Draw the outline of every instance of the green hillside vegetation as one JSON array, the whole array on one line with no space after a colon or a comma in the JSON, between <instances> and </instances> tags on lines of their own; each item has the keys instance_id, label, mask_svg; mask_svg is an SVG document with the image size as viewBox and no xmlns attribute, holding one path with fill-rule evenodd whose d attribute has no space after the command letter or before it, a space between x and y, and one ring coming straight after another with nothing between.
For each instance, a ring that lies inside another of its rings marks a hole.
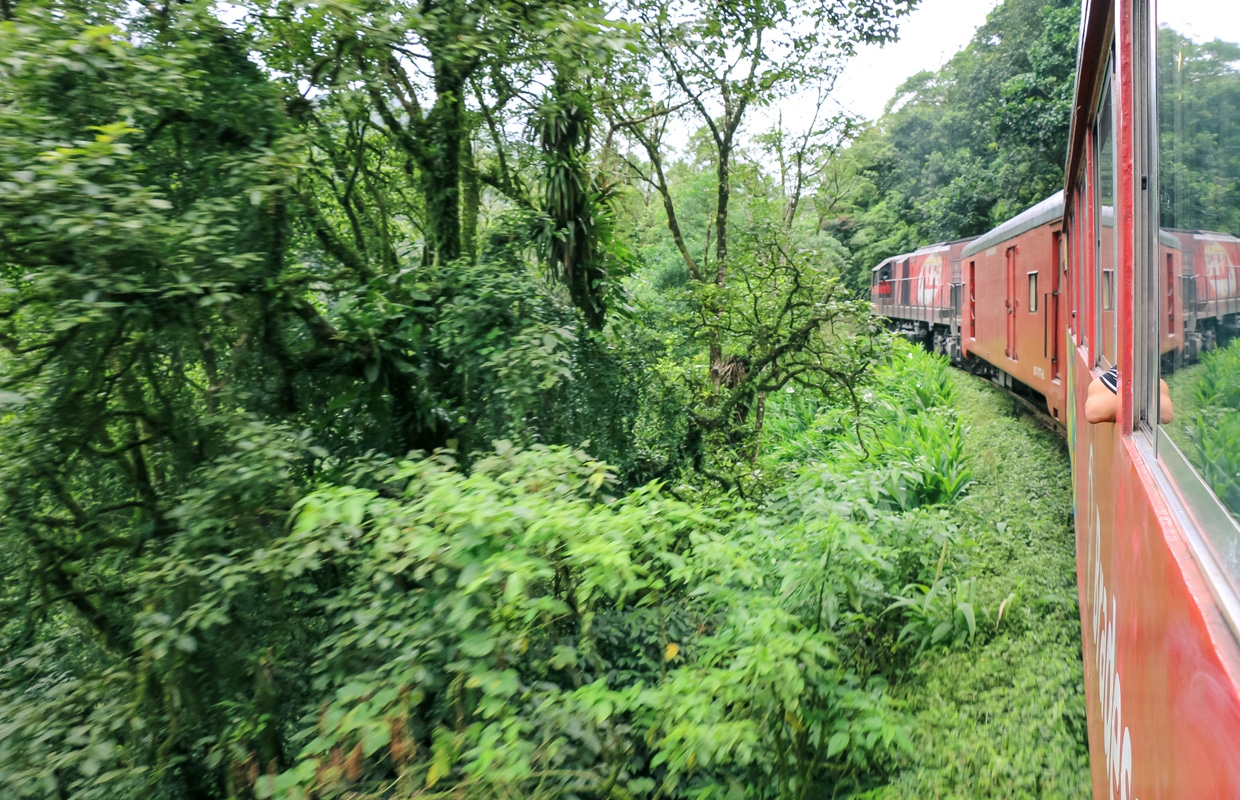
<instances>
[{"instance_id":1,"label":"green hillside vegetation","mask_svg":"<svg viewBox=\"0 0 1240 800\"><path fill-rule=\"evenodd\" d=\"M819 197L822 228L850 248L855 289L869 286L869 270L883 259L931 243L979 235L1063 187L1063 170L1070 122L1080 4L1063 0L1006 0L993 10L969 44L936 73L923 72L909 78L893 97L883 118L862 133L830 168Z\"/></svg>"},{"instance_id":2,"label":"green hillside vegetation","mask_svg":"<svg viewBox=\"0 0 1240 800\"><path fill-rule=\"evenodd\" d=\"M990 395L887 334L852 288L881 248L935 232L951 217L902 216L947 189L925 169L946 155L902 155L932 101L910 99L872 128L823 112L808 130L767 125L770 102L802 91L825 93L843 56L895 36L912 0L837 3L495 2L158 4L2 0L0 20L0 559L0 797L45 798L804 798L878 793L1077 791L1087 782L1063 454ZM997 127L1005 104L1047 104L1068 10L1008 0L946 73L965 75ZM1032 137L973 144L990 169L1051 170ZM1022 481L988 454L1021 452ZM1032 723L1046 732L1038 747L1016 739ZM1017 706L1015 693L1037 685L1040 703Z\"/></svg>"}]
</instances>

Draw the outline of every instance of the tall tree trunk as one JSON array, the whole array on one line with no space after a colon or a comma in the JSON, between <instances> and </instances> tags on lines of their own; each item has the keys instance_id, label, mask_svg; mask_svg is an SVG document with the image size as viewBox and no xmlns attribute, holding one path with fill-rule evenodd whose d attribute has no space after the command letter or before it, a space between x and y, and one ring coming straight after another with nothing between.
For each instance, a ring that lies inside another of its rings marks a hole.
<instances>
[{"instance_id":1,"label":"tall tree trunk","mask_svg":"<svg viewBox=\"0 0 1240 800\"><path fill-rule=\"evenodd\" d=\"M480 205L480 180L475 163L472 145L472 132L467 128L463 133L461 146L462 164L461 178L462 186L462 206L460 214L461 234L461 253L472 261L477 260L477 230Z\"/></svg>"},{"instance_id":2,"label":"tall tree trunk","mask_svg":"<svg viewBox=\"0 0 1240 800\"><path fill-rule=\"evenodd\" d=\"M464 112L463 101L464 78L454 66L440 62L436 64L435 84L437 99L428 116L427 125L430 141L425 149L429 156L421 165L422 181L427 214L427 243L434 261L445 263L460 257L462 243L460 217L461 144L464 125Z\"/></svg>"},{"instance_id":3,"label":"tall tree trunk","mask_svg":"<svg viewBox=\"0 0 1240 800\"><path fill-rule=\"evenodd\" d=\"M730 131L719 143L717 169L717 202L715 224L716 241L715 246L715 273L714 280L716 287L723 288L727 282L728 208L730 196L730 153L732 144ZM720 335L716 327L709 344L710 373L716 384L722 381L724 368L723 357ZM721 315L722 309L717 308L712 310L717 318Z\"/></svg>"},{"instance_id":4,"label":"tall tree trunk","mask_svg":"<svg viewBox=\"0 0 1240 800\"><path fill-rule=\"evenodd\" d=\"M728 208L730 196L730 152L732 148L731 136L729 135L721 142L717 171L717 205L715 225L716 231L716 264L715 285L720 288L726 286L727 272L728 225Z\"/></svg>"}]
</instances>

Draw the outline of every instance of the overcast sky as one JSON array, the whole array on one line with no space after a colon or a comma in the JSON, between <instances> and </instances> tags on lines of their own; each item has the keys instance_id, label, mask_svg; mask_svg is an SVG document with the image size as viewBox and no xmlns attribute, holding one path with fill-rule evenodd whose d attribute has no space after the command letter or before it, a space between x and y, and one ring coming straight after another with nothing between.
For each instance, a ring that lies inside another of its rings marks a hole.
<instances>
[{"instance_id":1,"label":"overcast sky","mask_svg":"<svg viewBox=\"0 0 1240 800\"><path fill-rule=\"evenodd\" d=\"M847 66L835 85L834 100L844 108L870 120L877 119L898 86L911 76L922 70L936 70L968 43L998 0L922 0L918 7L900 26L900 40L885 47L865 46Z\"/></svg>"}]
</instances>

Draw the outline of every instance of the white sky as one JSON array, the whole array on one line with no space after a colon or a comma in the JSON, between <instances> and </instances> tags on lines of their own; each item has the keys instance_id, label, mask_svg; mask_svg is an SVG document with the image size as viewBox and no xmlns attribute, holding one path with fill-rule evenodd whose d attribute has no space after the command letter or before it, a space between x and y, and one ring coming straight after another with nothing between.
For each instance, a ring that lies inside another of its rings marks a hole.
<instances>
[{"instance_id":1,"label":"white sky","mask_svg":"<svg viewBox=\"0 0 1240 800\"><path fill-rule=\"evenodd\" d=\"M1227 7L1204 0L1176 0L1159 3L1157 12L1159 25L1167 25L1197 42L1219 39L1231 42L1240 42L1240 15L1234 5L1229 3Z\"/></svg>"},{"instance_id":2,"label":"white sky","mask_svg":"<svg viewBox=\"0 0 1240 800\"><path fill-rule=\"evenodd\" d=\"M900 40L884 47L864 46L838 77L832 97L842 107L869 120L877 119L899 85L912 75L923 70L935 71L966 45L984 22L988 13L997 5L997 0L922 0L918 8L900 24Z\"/></svg>"}]
</instances>

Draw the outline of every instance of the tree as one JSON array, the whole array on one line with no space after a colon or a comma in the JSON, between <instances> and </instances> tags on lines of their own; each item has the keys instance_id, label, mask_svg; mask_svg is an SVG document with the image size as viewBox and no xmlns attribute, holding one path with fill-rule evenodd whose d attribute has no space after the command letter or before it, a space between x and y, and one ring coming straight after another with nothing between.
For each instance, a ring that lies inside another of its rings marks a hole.
<instances>
[{"instance_id":1,"label":"tree","mask_svg":"<svg viewBox=\"0 0 1240 800\"><path fill-rule=\"evenodd\" d=\"M917 0L875 0L866 3L695 4L672 2L634 3L631 12L650 35L649 63L661 80L645 88L637 105L619 98L617 124L637 138L654 170L652 182L668 207L668 225L673 237L681 240L666 183L658 175L665 157L662 135L663 116L682 110L710 133L715 173L713 272L706 259L700 267L683 246L679 246L691 275L721 288L727 283L729 246L729 205L732 197L731 172L741 126L749 110L764 106L799 88L829 81L839 58L852 54L858 44L889 41L897 36L897 20L911 11ZM720 368L722 353L716 343L711 352L712 369Z\"/></svg>"},{"instance_id":2,"label":"tree","mask_svg":"<svg viewBox=\"0 0 1240 800\"><path fill-rule=\"evenodd\" d=\"M1197 44L1168 27L1159 29L1159 114L1161 225L1170 228L1210 230L1236 233L1240 228L1240 152L1230 122L1240 105L1240 77L1232 65L1240 58L1240 44L1217 40Z\"/></svg>"},{"instance_id":3,"label":"tree","mask_svg":"<svg viewBox=\"0 0 1240 800\"><path fill-rule=\"evenodd\" d=\"M845 229L854 257L854 285L860 290L868 286L869 270L884 258L933 242L976 236L1060 188L1071 112L1079 3L1071 1L1006 0L992 11L969 45L937 72L924 72L910 77L898 90L872 132L863 137L844 158L869 188L824 224Z\"/></svg>"},{"instance_id":4,"label":"tree","mask_svg":"<svg viewBox=\"0 0 1240 800\"><path fill-rule=\"evenodd\" d=\"M690 440L704 436L737 444L745 424L760 430L765 395L799 375L802 354L824 358L822 366L801 377L821 388L832 367L851 361L843 351L818 352L809 344L854 311L834 303L830 267L802 262L804 245L790 229L796 215L804 172L797 172L791 194L778 210L783 225L747 224L743 248L735 241L734 204L744 123L749 112L807 85L829 86L838 61L861 43L886 41L896 36L897 20L913 8L911 0L866 3L707 5L673 2L633 3L628 13L646 32L648 47L628 75L654 74L647 82L617 81L609 112L614 130L628 139L641 153L625 160L631 172L653 189L661 200L665 224L688 273L695 309L691 323L694 340L703 344L708 368L705 387L686 374L696 401ZM668 125L675 119L699 126L697 154L712 172L705 240L696 257L683 223L684 212L669 179ZM763 297L775 285L776 307L768 307ZM751 458L757 451L753 441L740 449ZM856 374L847 366L840 374Z\"/></svg>"}]
</instances>

